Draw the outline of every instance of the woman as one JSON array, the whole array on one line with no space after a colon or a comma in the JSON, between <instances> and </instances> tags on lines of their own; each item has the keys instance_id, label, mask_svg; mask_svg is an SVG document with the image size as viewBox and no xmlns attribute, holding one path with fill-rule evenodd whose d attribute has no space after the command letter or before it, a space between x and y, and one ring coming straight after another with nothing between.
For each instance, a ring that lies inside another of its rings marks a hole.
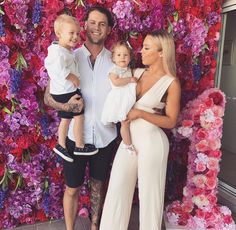
<instances>
[{"instance_id":1,"label":"woman","mask_svg":"<svg viewBox=\"0 0 236 230\"><path fill-rule=\"evenodd\" d=\"M126 230L128 227L135 185L138 177L139 196L140 204L140 230L160 230L161 228L164 200L165 181L169 144L167 137L161 128L173 128L176 124L180 106L180 83L176 77L175 56L175 48L173 39L171 35L164 31L149 33L144 40L141 52L143 65L147 66L138 81L136 90L137 100L127 117L130 122L130 128L132 141L137 151L138 155L130 155L126 153L121 142L113 164L109 185L106 197L101 221L100 230ZM155 109L165 109L165 115L156 114Z\"/></svg>"}]
</instances>

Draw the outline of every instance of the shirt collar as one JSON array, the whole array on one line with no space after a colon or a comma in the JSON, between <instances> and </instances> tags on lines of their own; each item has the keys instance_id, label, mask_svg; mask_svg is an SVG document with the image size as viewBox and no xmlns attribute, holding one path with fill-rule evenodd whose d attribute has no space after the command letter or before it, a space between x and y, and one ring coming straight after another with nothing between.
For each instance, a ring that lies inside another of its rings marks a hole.
<instances>
[{"instance_id":1,"label":"shirt collar","mask_svg":"<svg viewBox=\"0 0 236 230\"><path fill-rule=\"evenodd\" d=\"M82 50L85 55L87 56L91 56L91 53L90 52L84 44L82 46ZM106 50L106 49L104 46L103 48L100 52L97 57L102 56L105 54Z\"/></svg>"}]
</instances>

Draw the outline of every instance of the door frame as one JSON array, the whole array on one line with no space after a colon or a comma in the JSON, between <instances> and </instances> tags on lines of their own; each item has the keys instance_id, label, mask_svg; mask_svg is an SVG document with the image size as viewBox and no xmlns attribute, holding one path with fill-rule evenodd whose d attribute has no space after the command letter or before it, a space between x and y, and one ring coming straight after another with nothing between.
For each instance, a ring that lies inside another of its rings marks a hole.
<instances>
[{"instance_id":1,"label":"door frame","mask_svg":"<svg viewBox=\"0 0 236 230\"><path fill-rule=\"evenodd\" d=\"M225 34L227 19L227 14L228 12L236 10L236 0L226 0L222 6L222 24L221 31L218 48L217 63L217 67L215 77L215 87L220 88L221 78L222 69L223 57L223 53L225 38ZM236 212L236 189L228 184L224 182L219 179L218 189L219 193L219 201L221 201L226 205L234 212Z\"/></svg>"}]
</instances>

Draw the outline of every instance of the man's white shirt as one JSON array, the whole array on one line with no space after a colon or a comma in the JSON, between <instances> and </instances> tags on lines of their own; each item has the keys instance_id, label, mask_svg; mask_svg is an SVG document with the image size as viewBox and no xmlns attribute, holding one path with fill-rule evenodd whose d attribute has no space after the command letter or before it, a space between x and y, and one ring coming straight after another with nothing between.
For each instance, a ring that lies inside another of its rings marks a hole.
<instances>
[{"instance_id":1,"label":"man's white shirt","mask_svg":"<svg viewBox=\"0 0 236 230\"><path fill-rule=\"evenodd\" d=\"M84 142L94 144L98 148L102 148L107 146L112 140L116 138L117 134L116 126L112 124L105 126L101 123L101 115L106 97L111 88L108 76L110 68L113 64L111 58L111 52L104 47L97 57L93 67L90 61L90 56L91 54L87 48L84 45L75 51L75 56L78 60L78 66L80 74L80 84L85 106L85 110L84 131ZM69 139L74 140L73 129L73 122L72 120L69 130L68 135Z\"/></svg>"}]
</instances>

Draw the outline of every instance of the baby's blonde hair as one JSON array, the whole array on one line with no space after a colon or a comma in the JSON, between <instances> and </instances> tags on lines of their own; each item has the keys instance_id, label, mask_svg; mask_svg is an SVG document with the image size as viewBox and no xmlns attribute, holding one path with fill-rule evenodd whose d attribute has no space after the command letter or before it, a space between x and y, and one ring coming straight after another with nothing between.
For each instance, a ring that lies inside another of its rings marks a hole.
<instances>
[{"instance_id":1,"label":"baby's blonde hair","mask_svg":"<svg viewBox=\"0 0 236 230\"><path fill-rule=\"evenodd\" d=\"M113 59L116 48L120 47L124 46L123 47L127 48L128 52L129 50L130 56L131 61L133 58L133 52L131 47L127 41L123 40L117 42L112 46L111 51L112 55L112 59Z\"/></svg>"},{"instance_id":2,"label":"baby's blonde hair","mask_svg":"<svg viewBox=\"0 0 236 230\"><path fill-rule=\"evenodd\" d=\"M54 31L56 35L57 35L61 28L64 23L70 23L75 24L79 26L80 26L80 25L77 19L76 18L66 14L62 14L58 16L54 22Z\"/></svg>"}]
</instances>

